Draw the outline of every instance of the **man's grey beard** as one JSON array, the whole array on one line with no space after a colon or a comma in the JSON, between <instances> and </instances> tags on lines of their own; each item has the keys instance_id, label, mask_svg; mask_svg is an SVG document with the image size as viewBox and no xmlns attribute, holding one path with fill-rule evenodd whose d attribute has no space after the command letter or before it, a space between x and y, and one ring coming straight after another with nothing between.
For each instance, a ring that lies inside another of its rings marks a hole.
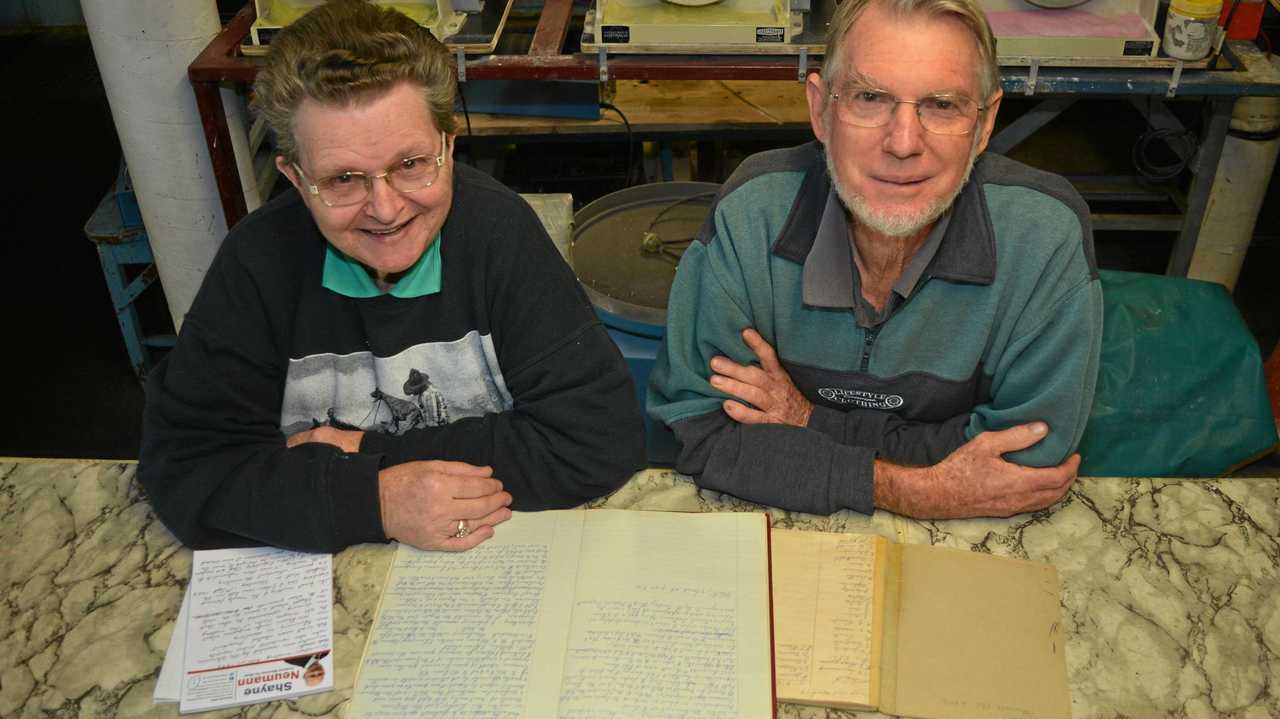
<instances>
[{"instance_id":1,"label":"man's grey beard","mask_svg":"<svg viewBox=\"0 0 1280 719\"><path fill-rule=\"evenodd\" d=\"M933 223L949 209L970 178L976 160L977 138L975 138L963 177L954 190L946 196L940 197L919 213L886 211L873 208L865 197L854 193L844 186L838 178L831 153L823 149L829 178L841 202L857 221L877 233L887 237L898 238L910 237Z\"/></svg>"}]
</instances>

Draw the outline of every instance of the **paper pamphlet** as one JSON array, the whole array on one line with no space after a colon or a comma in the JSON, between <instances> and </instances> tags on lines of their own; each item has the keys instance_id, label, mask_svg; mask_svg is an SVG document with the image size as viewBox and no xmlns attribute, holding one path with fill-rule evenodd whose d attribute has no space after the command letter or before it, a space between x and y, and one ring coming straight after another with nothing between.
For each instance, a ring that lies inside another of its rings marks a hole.
<instances>
[{"instance_id":1,"label":"paper pamphlet","mask_svg":"<svg viewBox=\"0 0 1280 719\"><path fill-rule=\"evenodd\" d=\"M402 545L398 548L363 657L349 716L354 719L475 715L520 717L579 716L650 717L654 716L763 717L773 716L767 517L762 514L689 514L609 510L569 510L515 514L490 540L463 554L424 552Z\"/></svg>"},{"instance_id":2,"label":"paper pamphlet","mask_svg":"<svg viewBox=\"0 0 1280 719\"><path fill-rule=\"evenodd\" d=\"M333 687L332 626L332 555L307 554L271 548L249 548L193 552L192 576L154 695L155 702L179 701L179 711L183 714L327 691Z\"/></svg>"},{"instance_id":3,"label":"paper pamphlet","mask_svg":"<svg viewBox=\"0 0 1280 719\"><path fill-rule=\"evenodd\" d=\"M183 651L185 647L186 626L189 613L190 593L186 591L175 624L153 694L153 703L177 703L181 697Z\"/></svg>"},{"instance_id":4,"label":"paper pamphlet","mask_svg":"<svg viewBox=\"0 0 1280 719\"><path fill-rule=\"evenodd\" d=\"M1024 719L1030 717L1070 718L1070 710L1056 570L1047 564L924 545L897 545L875 536L775 530L772 534L778 697L780 701L877 710L887 713L930 719Z\"/></svg>"}]
</instances>

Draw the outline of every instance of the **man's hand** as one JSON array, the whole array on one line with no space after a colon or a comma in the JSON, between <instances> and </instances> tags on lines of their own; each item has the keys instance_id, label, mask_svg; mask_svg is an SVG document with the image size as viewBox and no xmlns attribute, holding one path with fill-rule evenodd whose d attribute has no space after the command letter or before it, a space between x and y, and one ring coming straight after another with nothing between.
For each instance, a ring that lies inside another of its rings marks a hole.
<instances>
[{"instance_id":1,"label":"man's hand","mask_svg":"<svg viewBox=\"0 0 1280 719\"><path fill-rule=\"evenodd\" d=\"M981 433L955 451L940 463L927 468L907 468L877 460L875 464L874 500L877 507L910 517L943 519L977 517L1005 517L1046 507L1056 502L1066 494L1077 475L1081 457L1076 453L1056 467L1040 468L1025 467L1003 459L1002 454L1027 448L1045 437L1049 429L1042 421L1002 430Z\"/></svg>"},{"instance_id":2,"label":"man's hand","mask_svg":"<svg viewBox=\"0 0 1280 719\"><path fill-rule=\"evenodd\" d=\"M313 429L299 432L287 438L286 445L289 449L306 442L326 443L332 445L347 453L357 453L364 433L360 431L341 430L330 426L321 426Z\"/></svg>"},{"instance_id":3,"label":"man's hand","mask_svg":"<svg viewBox=\"0 0 1280 719\"><path fill-rule=\"evenodd\" d=\"M807 426L813 407L795 386L786 370L782 367L772 346L752 327L742 331L744 341L760 361L760 366L738 364L723 356L714 357L709 364L713 373L709 383L717 389L754 405L757 410L734 400L723 401L724 412L732 419L743 424L775 423L803 427Z\"/></svg>"},{"instance_id":4,"label":"man's hand","mask_svg":"<svg viewBox=\"0 0 1280 719\"><path fill-rule=\"evenodd\" d=\"M500 481L492 477L492 469L459 462L431 460L411 462L386 468L379 473L379 491L384 532L387 537L426 550L464 551L493 536L494 526L511 518L511 495L504 491ZM465 521L469 533L464 537L456 537L460 521Z\"/></svg>"}]
</instances>

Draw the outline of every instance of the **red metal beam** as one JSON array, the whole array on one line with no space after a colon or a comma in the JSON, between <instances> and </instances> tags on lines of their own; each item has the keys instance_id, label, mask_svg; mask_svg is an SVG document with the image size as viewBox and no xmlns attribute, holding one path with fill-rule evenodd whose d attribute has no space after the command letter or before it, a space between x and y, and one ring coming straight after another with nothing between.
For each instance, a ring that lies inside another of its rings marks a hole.
<instances>
[{"instance_id":1,"label":"red metal beam","mask_svg":"<svg viewBox=\"0 0 1280 719\"><path fill-rule=\"evenodd\" d=\"M248 213L220 92L220 82L251 83L256 75L257 68L238 53L239 46L256 16L254 2L248 2L189 66L188 75L200 116L216 184L228 229L232 227Z\"/></svg>"},{"instance_id":2,"label":"red metal beam","mask_svg":"<svg viewBox=\"0 0 1280 719\"><path fill-rule=\"evenodd\" d=\"M198 56L189 66L188 75L191 82L236 82L251 83L256 76L257 64L239 53L240 44L249 33L249 29L256 17L256 9L253 2L248 2Z\"/></svg>"},{"instance_id":3,"label":"red metal beam","mask_svg":"<svg viewBox=\"0 0 1280 719\"><path fill-rule=\"evenodd\" d=\"M533 37L528 54L532 56L548 56L561 55L572 15L573 0L545 0Z\"/></svg>"},{"instance_id":4,"label":"red metal beam","mask_svg":"<svg viewBox=\"0 0 1280 719\"><path fill-rule=\"evenodd\" d=\"M228 230L247 214L243 190L234 153L218 82L193 82L192 86L201 120L219 194Z\"/></svg>"}]
</instances>

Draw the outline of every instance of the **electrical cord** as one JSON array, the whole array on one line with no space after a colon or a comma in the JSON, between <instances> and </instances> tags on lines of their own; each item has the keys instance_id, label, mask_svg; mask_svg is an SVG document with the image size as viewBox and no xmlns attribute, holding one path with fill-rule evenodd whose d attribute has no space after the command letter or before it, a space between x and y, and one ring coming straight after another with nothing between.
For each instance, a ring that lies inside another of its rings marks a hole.
<instances>
[{"instance_id":1,"label":"electrical cord","mask_svg":"<svg viewBox=\"0 0 1280 719\"><path fill-rule=\"evenodd\" d=\"M641 245L644 252L658 254L674 264L678 263L686 249L694 241L695 237L683 237L676 239L663 239L653 230L666 214L675 208L689 202L714 198L719 191L697 193L680 198L668 204L659 212L655 215L642 235Z\"/></svg>"},{"instance_id":2,"label":"electrical cord","mask_svg":"<svg viewBox=\"0 0 1280 719\"><path fill-rule=\"evenodd\" d=\"M599 105L601 109L614 111L621 118L624 124L626 132L627 152L627 162L624 179L624 186L629 187L633 185L634 169L634 158L633 153L634 147L632 129L628 119L624 113L617 107L611 103L602 101Z\"/></svg>"},{"instance_id":3,"label":"electrical cord","mask_svg":"<svg viewBox=\"0 0 1280 719\"><path fill-rule=\"evenodd\" d=\"M1198 147L1195 133L1187 130L1166 128L1149 130L1138 138L1132 150L1132 160L1135 167L1142 176L1151 181L1158 182L1170 180L1181 174L1188 166ZM1173 161L1161 163L1150 158L1148 151L1156 141L1163 141L1174 153L1177 158ZM1174 143L1181 143L1184 151L1179 157Z\"/></svg>"},{"instance_id":4,"label":"electrical cord","mask_svg":"<svg viewBox=\"0 0 1280 719\"><path fill-rule=\"evenodd\" d=\"M683 197L670 203L655 216L648 226L647 231L652 231L661 218L673 209L683 204L696 200L715 197L719 191L697 193Z\"/></svg>"},{"instance_id":5,"label":"electrical cord","mask_svg":"<svg viewBox=\"0 0 1280 719\"><path fill-rule=\"evenodd\" d=\"M473 134L463 87L457 78L455 73L455 85L457 89L457 93L461 103L464 115L468 137L470 138Z\"/></svg>"}]
</instances>

